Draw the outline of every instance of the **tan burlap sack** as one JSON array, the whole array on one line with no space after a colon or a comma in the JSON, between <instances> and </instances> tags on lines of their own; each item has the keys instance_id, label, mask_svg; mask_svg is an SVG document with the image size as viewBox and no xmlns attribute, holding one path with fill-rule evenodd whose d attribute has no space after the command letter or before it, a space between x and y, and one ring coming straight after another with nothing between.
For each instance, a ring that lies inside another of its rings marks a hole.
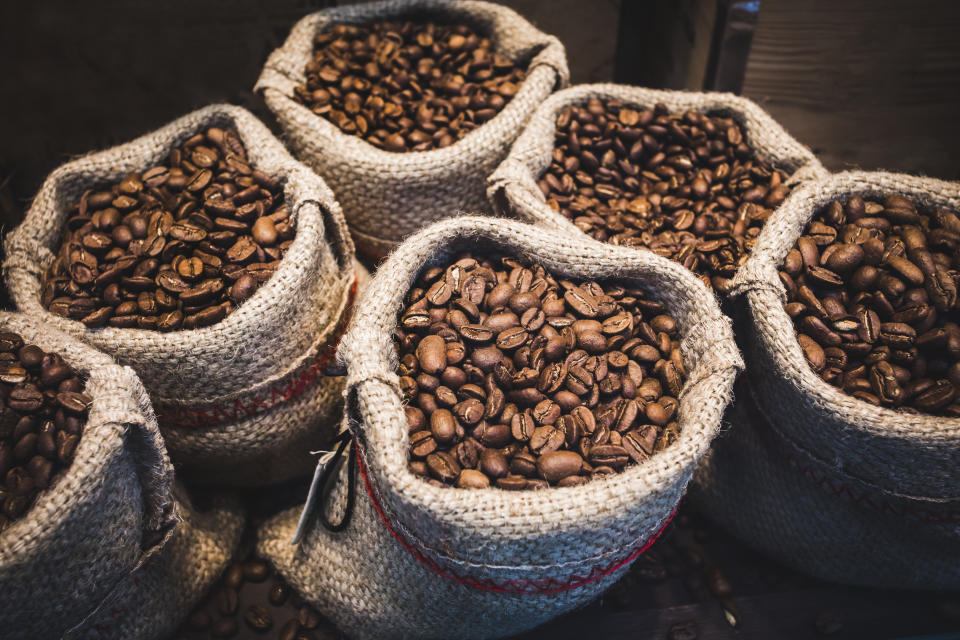
<instances>
[{"instance_id":1,"label":"tan burlap sack","mask_svg":"<svg viewBox=\"0 0 960 640\"><path fill-rule=\"evenodd\" d=\"M87 616L108 594L117 591L134 572L167 544L178 516L172 492L173 471L163 445L147 395L132 369L117 366L109 357L27 316L0 312L0 330L18 332L26 342L59 355L85 379L85 392L93 400L73 461L36 500L30 510L0 533L0 626L4 638L55 638Z\"/></svg>"},{"instance_id":2,"label":"tan burlap sack","mask_svg":"<svg viewBox=\"0 0 960 640\"><path fill-rule=\"evenodd\" d=\"M282 47L271 54L255 87L276 116L295 155L322 176L331 185L344 210L359 251L373 257L384 257L398 242L417 229L460 211L487 211L484 178L499 164L537 106L557 87L568 83L568 71L564 47L556 38L540 32L514 11L498 4L468 0L387 0L328 9L307 16L296 24ZM294 100L294 87L305 84L304 69L312 54L314 35L335 23L361 24L425 14L444 19L469 24L491 35L496 51L511 60L527 63L527 76L517 93L499 114L449 147L424 152L396 153L380 150L360 138L343 132L335 125Z\"/></svg>"},{"instance_id":3,"label":"tan burlap sack","mask_svg":"<svg viewBox=\"0 0 960 640\"><path fill-rule=\"evenodd\" d=\"M165 640L178 628L229 564L240 542L244 521L243 513L236 499L223 495L206 496L209 507L201 510L192 503L185 490L178 485L176 493L181 519L165 548L124 579L115 592L81 623L64 635L69 640Z\"/></svg>"},{"instance_id":4,"label":"tan burlap sack","mask_svg":"<svg viewBox=\"0 0 960 640\"><path fill-rule=\"evenodd\" d=\"M516 222L480 217L464 217L438 222L405 241L378 271L356 311L337 355L348 368L348 419L346 423L357 445L347 450L351 463L340 465L338 481L322 511L338 524L353 501L352 516L338 533L310 520L300 546L291 545L300 510L285 511L259 530L259 549L303 596L350 635L360 638L486 638L515 634L592 600L619 578L665 526L717 428L741 363L729 323L706 287L683 267L652 254L614 247ZM433 486L408 471L408 432L397 375L393 334L404 298L419 270L442 262L459 250L481 251L488 246L543 264L558 277L618 280L646 288L665 305L681 327L683 357L690 374L680 398L680 439L646 462L579 487L523 492L448 489Z\"/></svg>"},{"instance_id":5,"label":"tan burlap sack","mask_svg":"<svg viewBox=\"0 0 960 640\"><path fill-rule=\"evenodd\" d=\"M805 361L791 320L784 309L785 291L777 275L778 268L814 214L832 200L854 195L878 197L901 193L919 203L960 211L960 184L886 173L850 172L805 185L792 194L765 227L752 256L736 278L734 293L741 296L751 323L745 329L750 394L740 393L729 432L720 437L697 475L697 501L707 513L738 536L774 558L805 572L835 581L876 586L951 589L960 588L960 419L901 413L862 402L823 381Z\"/></svg>"},{"instance_id":6,"label":"tan burlap sack","mask_svg":"<svg viewBox=\"0 0 960 640\"><path fill-rule=\"evenodd\" d=\"M536 224L551 226L569 234L586 235L562 214L551 209L537 183L540 176L550 165L555 142L557 116L570 105L584 105L592 98L621 101L626 105L642 108L651 108L659 102L675 113L690 110L700 113L719 113L733 118L741 124L748 144L760 159L790 174L787 184L794 185L813 178L824 176L827 172L809 149L795 140L762 109L750 100L728 93L654 90L614 84L591 84L576 86L557 92L540 105L512 147L508 156L488 178L488 195L497 213Z\"/></svg>"},{"instance_id":7,"label":"tan burlap sack","mask_svg":"<svg viewBox=\"0 0 960 640\"><path fill-rule=\"evenodd\" d=\"M243 108L215 104L185 116L155 132L109 150L85 156L59 167L47 178L22 224L7 236L4 269L7 286L19 311L51 324L99 348L136 370L150 393L171 458L193 481L240 485L279 481L309 472L314 462L308 450L320 448L334 431L343 381L321 375L324 365L332 359L345 315L355 294L356 272L352 244L338 204L322 180L293 159L263 124ZM109 185L133 170L143 171L164 159L171 148L209 126L237 128L252 164L284 183L285 201L296 224L296 238L273 277L227 318L210 327L164 333L138 329L92 328L46 311L40 303L42 273L53 260L68 209L86 189Z\"/></svg>"}]
</instances>

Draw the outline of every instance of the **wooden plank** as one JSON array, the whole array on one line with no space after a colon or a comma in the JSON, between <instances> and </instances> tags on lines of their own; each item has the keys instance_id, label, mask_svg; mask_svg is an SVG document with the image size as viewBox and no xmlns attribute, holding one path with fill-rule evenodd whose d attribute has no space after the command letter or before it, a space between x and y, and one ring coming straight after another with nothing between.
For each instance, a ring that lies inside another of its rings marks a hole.
<instances>
[{"instance_id":1,"label":"wooden plank","mask_svg":"<svg viewBox=\"0 0 960 640\"><path fill-rule=\"evenodd\" d=\"M960 126L955 112L960 94L960 3L925 0L902 2L890 0L762 0L746 74L743 94L760 102L796 137L813 148L830 168L881 168L960 179Z\"/></svg>"}]
</instances>

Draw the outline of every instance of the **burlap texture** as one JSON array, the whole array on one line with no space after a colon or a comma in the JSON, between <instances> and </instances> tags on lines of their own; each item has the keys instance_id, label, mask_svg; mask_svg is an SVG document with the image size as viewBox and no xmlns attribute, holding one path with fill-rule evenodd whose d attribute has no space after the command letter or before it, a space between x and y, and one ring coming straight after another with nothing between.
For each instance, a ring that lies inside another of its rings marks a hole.
<instances>
[{"instance_id":1,"label":"burlap texture","mask_svg":"<svg viewBox=\"0 0 960 640\"><path fill-rule=\"evenodd\" d=\"M557 116L569 106L586 104L590 99L617 100L636 108L650 108L661 102L674 114L690 110L700 113L719 113L734 118L742 126L746 142L760 159L789 173L788 184L794 185L813 178L824 176L827 172L811 151L793 138L762 109L750 100L728 93L655 90L614 84L590 84L576 86L557 92L542 103L512 147L508 156L488 178L488 195L497 213L536 224L551 226L570 234L587 235L561 214L550 208L537 184L539 177L549 167L555 142Z\"/></svg>"},{"instance_id":2,"label":"burlap texture","mask_svg":"<svg viewBox=\"0 0 960 640\"><path fill-rule=\"evenodd\" d=\"M0 623L5 638L53 638L80 621L167 542L178 517L172 493L173 470L164 448L147 395L132 369L117 366L110 358L64 334L20 314L0 313L0 329L19 333L25 341L60 356L85 379L85 393L93 398L88 417L72 463L36 500L28 512L0 534L0 590L3 594Z\"/></svg>"},{"instance_id":3,"label":"burlap texture","mask_svg":"<svg viewBox=\"0 0 960 640\"><path fill-rule=\"evenodd\" d=\"M437 220L464 211L475 212L488 210L483 179L497 166L535 109L558 86L567 85L568 71L564 47L555 37L542 33L511 9L491 3L468 0L387 0L328 9L307 16L296 24L282 47L271 54L256 85L284 130L285 139L297 157L320 174L333 187L350 225L358 250L373 257L383 257L408 234ZM490 35L497 52L509 59L528 63L527 76L516 94L499 114L449 147L423 152L397 153L380 150L360 138L343 132L335 125L294 100L294 87L305 84L304 68L312 56L314 35L335 23L361 24L424 14L467 23Z\"/></svg>"},{"instance_id":4,"label":"burlap texture","mask_svg":"<svg viewBox=\"0 0 960 640\"><path fill-rule=\"evenodd\" d=\"M209 496L210 507L203 511L193 506L182 487L178 491L178 503L182 519L166 547L125 579L115 593L80 625L65 635L68 640L161 640L169 637L186 618L229 564L240 542L244 521L243 512L236 499L225 495Z\"/></svg>"},{"instance_id":5,"label":"burlap texture","mask_svg":"<svg viewBox=\"0 0 960 640\"><path fill-rule=\"evenodd\" d=\"M259 548L297 590L348 633L361 638L414 637L488 638L519 632L591 600L621 576L636 554L665 524L717 428L741 362L729 325L705 285L678 265L648 252L632 251L515 222L481 217L463 217L437 223L406 240L379 269L356 311L337 355L348 367L348 424L358 441L363 473L357 473L357 506L347 529L333 534L314 522L299 547L290 545L298 511L287 512L268 522L259 533ZM439 264L464 247L479 252L486 246L538 262L559 277L619 280L646 288L665 305L681 327L683 356L690 374L680 398L680 439L645 463L575 488L554 488L531 492L508 492L493 488L475 491L433 487L408 471L408 431L399 387L392 336L405 295L421 268ZM346 465L328 507L335 522L345 508ZM376 508L408 547L394 539Z\"/></svg>"},{"instance_id":6,"label":"burlap texture","mask_svg":"<svg viewBox=\"0 0 960 640\"><path fill-rule=\"evenodd\" d=\"M198 480L243 486L283 480L309 471L313 460L303 452L321 447L334 428L342 381L316 374L318 360L332 356L339 321L347 308L355 278L353 246L338 203L322 180L291 157L260 121L240 107L212 104L132 142L74 160L53 171L40 189L22 225L7 236L4 275L17 309L95 345L138 372L158 413L167 448L179 469ZM49 313L40 303L42 273L52 261L69 208L86 189L110 185L132 171L143 171L164 160L170 149L209 126L234 127L242 138L251 164L284 183L285 201L296 224L296 236L274 276L228 317L211 327L165 333L135 329L87 329L82 323Z\"/></svg>"},{"instance_id":7,"label":"burlap texture","mask_svg":"<svg viewBox=\"0 0 960 640\"><path fill-rule=\"evenodd\" d=\"M901 193L920 204L960 211L960 184L887 173L848 172L804 185L793 193L765 226L751 257L734 280L734 293L740 296L749 322L746 338L749 384L757 411L741 424L739 416L697 476L704 510L746 541L798 569L830 580L884 587L960 588L960 419L903 413L862 402L823 381L805 361L792 321L784 310L785 292L776 271L814 214L831 201L855 195L872 198Z\"/></svg>"}]
</instances>

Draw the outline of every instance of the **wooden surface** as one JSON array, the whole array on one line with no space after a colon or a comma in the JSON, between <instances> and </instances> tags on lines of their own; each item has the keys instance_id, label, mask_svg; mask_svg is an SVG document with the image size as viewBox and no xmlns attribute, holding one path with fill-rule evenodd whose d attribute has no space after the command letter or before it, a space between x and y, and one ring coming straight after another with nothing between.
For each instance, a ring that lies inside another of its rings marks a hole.
<instances>
[{"instance_id":1,"label":"wooden surface","mask_svg":"<svg viewBox=\"0 0 960 640\"><path fill-rule=\"evenodd\" d=\"M762 0L747 67L743 94L761 103L791 134L812 148L830 169L888 169L952 179L960 178L960 36L960 2L939 0Z\"/></svg>"}]
</instances>

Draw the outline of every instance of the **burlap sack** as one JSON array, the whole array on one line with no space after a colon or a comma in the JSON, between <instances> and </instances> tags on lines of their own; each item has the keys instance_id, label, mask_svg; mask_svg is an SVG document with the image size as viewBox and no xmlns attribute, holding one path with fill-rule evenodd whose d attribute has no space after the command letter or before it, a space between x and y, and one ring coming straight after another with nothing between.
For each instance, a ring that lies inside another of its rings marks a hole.
<instances>
[{"instance_id":1,"label":"burlap sack","mask_svg":"<svg viewBox=\"0 0 960 640\"><path fill-rule=\"evenodd\" d=\"M511 9L491 3L468 0L387 0L328 9L307 16L296 24L282 47L271 54L255 87L276 116L295 155L322 176L330 184L339 199L360 252L378 258L386 255L403 238L425 225L463 210L472 212L487 210L484 179L506 155L509 147L539 104L558 86L564 86L569 79L564 46L555 38L539 31ZM514 61L528 62L527 76L519 91L499 114L449 147L424 152L396 153L380 150L358 137L341 132L340 128L294 100L294 87L305 84L304 68L312 55L314 35L335 23L363 24L425 13L447 20L469 24L491 35L497 52Z\"/></svg>"},{"instance_id":2,"label":"burlap sack","mask_svg":"<svg viewBox=\"0 0 960 640\"><path fill-rule=\"evenodd\" d=\"M587 236L562 214L550 208L537 184L539 177L549 167L555 142L557 116L570 105L584 105L592 98L621 100L624 104L649 109L661 102L673 113L690 110L700 113L720 113L733 118L741 124L747 143L760 159L790 174L787 184L794 185L813 178L824 176L827 172L809 149L795 140L762 109L750 100L728 93L654 90L614 84L591 84L576 86L557 92L540 105L512 147L508 156L488 178L488 195L496 213L536 224L550 226L571 234Z\"/></svg>"},{"instance_id":3,"label":"burlap sack","mask_svg":"<svg viewBox=\"0 0 960 640\"><path fill-rule=\"evenodd\" d=\"M320 448L332 433L343 381L321 375L324 365L332 359L343 320L355 294L354 248L338 205L323 181L292 158L262 123L242 108L216 104L186 115L155 132L109 150L82 157L58 168L46 180L22 224L7 237L4 270L7 286L19 311L51 324L103 350L137 371L151 396L171 458L194 481L246 486L282 480L309 472L313 462L308 450ZM253 165L284 182L285 201L296 224L296 238L273 277L227 318L210 327L166 333L135 329L89 329L81 323L50 313L40 303L42 272L53 260L68 209L86 189L111 184L131 171L146 169L163 160L171 148L208 126L236 127Z\"/></svg>"},{"instance_id":4,"label":"burlap sack","mask_svg":"<svg viewBox=\"0 0 960 640\"><path fill-rule=\"evenodd\" d=\"M65 640L165 640L176 630L227 567L236 551L243 531L244 517L237 500L225 495L209 496L209 508L200 509L194 505L182 487L177 486L177 498L181 520L165 548L124 579L118 589L79 625L64 635Z\"/></svg>"},{"instance_id":5,"label":"burlap sack","mask_svg":"<svg viewBox=\"0 0 960 640\"><path fill-rule=\"evenodd\" d=\"M438 222L405 241L379 270L359 306L337 354L348 369L348 425L358 446L350 449L352 464L342 465L325 512L335 524L344 516L350 493L352 466L357 468L353 515L341 532L334 533L312 520L299 547L291 545L299 510L288 511L267 522L259 532L259 549L302 595L349 634L361 638L487 638L517 633L590 601L619 578L665 526L717 428L741 362L728 321L721 314L712 294L689 271L652 253L632 251L515 222L479 217L464 217ZM403 410L392 337L404 297L420 269L440 263L459 249L480 250L493 247L540 263L559 277L621 280L649 289L667 308L681 327L683 356L690 374L680 398L680 437L675 443L643 464L575 488L554 488L531 492L449 489L432 486L408 471L408 428Z\"/></svg>"},{"instance_id":6,"label":"burlap sack","mask_svg":"<svg viewBox=\"0 0 960 640\"><path fill-rule=\"evenodd\" d=\"M85 392L93 401L73 461L36 500L30 510L0 534L0 591L3 595L0 624L4 638L54 638L86 617L106 596L119 588L136 570L167 543L178 516L172 493L173 471L164 448L147 395L132 369L117 366L109 357L33 319L19 314L0 313L0 330L17 332L27 342L59 355L85 379Z\"/></svg>"},{"instance_id":7,"label":"burlap sack","mask_svg":"<svg viewBox=\"0 0 960 640\"><path fill-rule=\"evenodd\" d=\"M954 589L960 585L960 419L901 413L862 402L823 381L805 361L792 322L784 309L785 292L776 271L814 214L832 200L854 195L877 197L900 193L920 203L960 211L960 184L886 173L850 172L805 185L793 193L766 225L752 256L736 278L734 293L741 296L750 320L746 342L751 402L740 393L730 431L720 438L697 474L698 502L707 513L739 537L773 557L797 569L830 580L873 586Z\"/></svg>"}]
</instances>

